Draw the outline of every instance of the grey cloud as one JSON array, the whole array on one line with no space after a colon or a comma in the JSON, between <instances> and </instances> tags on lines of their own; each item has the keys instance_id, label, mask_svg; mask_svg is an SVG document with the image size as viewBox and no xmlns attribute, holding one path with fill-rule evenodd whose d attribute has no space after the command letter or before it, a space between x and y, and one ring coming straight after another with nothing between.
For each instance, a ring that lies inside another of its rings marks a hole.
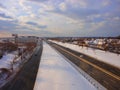
<instances>
[{"instance_id":1,"label":"grey cloud","mask_svg":"<svg viewBox=\"0 0 120 90\"><path fill-rule=\"evenodd\" d=\"M97 14L98 14L98 10L92 9L71 9L68 14L68 16L79 18L86 18L86 16ZM69 15L69 13L70 13L70 14Z\"/></svg>"},{"instance_id":2,"label":"grey cloud","mask_svg":"<svg viewBox=\"0 0 120 90\"><path fill-rule=\"evenodd\" d=\"M38 27L43 29L48 27L45 25L39 25Z\"/></svg>"},{"instance_id":3,"label":"grey cloud","mask_svg":"<svg viewBox=\"0 0 120 90\"><path fill-rule=\"evenodd\" d=\"M0 3L0 7L2 8L6 8L7 7L3 6L4 5Z\"/></svg>"},{"instance_id":4,"label":"grey cloud","mask_svg":"<svg viewBox=\"0 0 120 90\"><path fill-rule=\"evenodd\" d=\"M37 2L41 2L50 1L48 0L28 0L31 1Z\"/></svg>"},{"instance_id":5,"label":"grey cloud","mask_svg":"<svg viewBox=\"0 0 120 90\"><path fill-rule=\"evenodd\" d=\"M69 34L70 33L70 36L75 36L75 35L79 36L82 35L87 36L102 35L107 36L111 35L116 35L120 34L120 29L119 31L120 25L119 20L118 22L114 21L113 23L112 18L116 17L120 17L120 9L119 11L120 5L120 1L118 0L108 0L112 2L109 5L103 6L103 2L105 2L105 0L101 0L101 2L98 1L100 0L82 0L87 2L87 6L84 8L79 5L76 8L74 3L69 4L69 1L71 0L67 0L68 2L66 2L65 1L65 0L23 0L26 1L32 1L30 2L25 4L26 6L31 3L35 2L32 7L34 8L30 10L33 12L34 12L35 16L39 16L40 14L37 13L38 9L38 8L42 8L41 9L43 8L39 5L35 3L44 3L46 5L50 5L54 6L54 9L52 10L44 10L44 16L48 17L52 14L49 13L55 13L63 15L70 18L75 19L78 21L80 20L84 22L85 24L84 28L81 30L75 30L76 28L74 30L71 34L70 31L66 29L65 29L64 33L60 34L62 33L58 34L59 33L55 32L54 33L50 31L47 25L39 25L39 23L34 23L37 21L30 21L26 23L32 26L32 28L30 31L30 28L18 24L13 21L1 21L0 19L0 30L7 30L12 32L25 33L37 35L51 36L55 36L61 35L65 36ZM105 27L100 27L95 30L92 33L92 29L90 32L90 28L91 29L89 25L91 22L95 23L102 22L104 21L112 24L112 26L108 25L103 26ZM64 2L65 2L66 10L64 11L60 10L59 4L63 2ZM6 16L7 14L7 12L6 11L6 15L0 13L0 17L7 18L11 18L10 16ZM9 3L4 4L3 2L3 4L9 9L11 5L9 5ZM21 17L25 12L21 10L22 11L18 11ZM39 30L32 30L35 27L39 28ZM0 8L6 8L1 4L0 4ZM11 11L11 13L13 13L16 15L18 15L18 13L15 13ZM59 20L56 15L54 18ZM100 15L100 17L95 17L96 15ZM80 2L80 0L76 0L77 1L76 3ZM72 26L65 26L69 28ZM15 7L18 8L19 8L19 5ZM76 25L76 27L79 27L81 26ZM109 14L110 15L105 15L105 14ZM92 19L90 18L88 17L92 17ZM61 25L57 27L59 28ZM51 23L55 24L52 22L51 22Z\"/></svg>"},{"instance_id":6,"label":"grey cloud","mask_svg":"<svg viewBox=\"0 0 120 90\"><path fill-rule=\"evenodd\" d=\"M83 9L79 8L71 8L69 5L68 9L69 8L68 10L64 12L62 11L58 8L56 8L56 10L50 12L52 12L64 15L65 16L75 19L82 19L86 20L87 16L98 14L99 14L99 11L95 9L85 9L81 8Z\"/></svg>"},{"instance_id":7,"label":"grey cloud","mask_svg":"<svg viewBox=\"0 0 120 90\"><path fill-rule=\"evenodd\" d=\"M120 31L119 28L120 28L120 22L116 23L115 22L111 22L106 24L106 25L100 28L99 28L96 30L88 34L90 34L90 36L95 36L96 35L96 36L117 36L120 35ZM112 23L110 24L110 23ZM112 24L112 25L111 25Z\"/></svg>"},{"instance_id":8,"label":"grey cloud","mask_svg":"<svg viewBox=\"0 0 120 90\"><path fill-rule=\"evenodd\" d=\"M4 13L0 13L0 17L5 18L12 19L12 17L10 16L5 15Z\"/></svg>"},{"instance_id":9,"label":"grey cloud","mask_svg":"<svg viewBox=\"0 0 120 90\"><path fill-rule=\"evenodd\" d=\"M21 34L31 35L40 36L38 37L47 36L52 36L50 35L54 36L55 34L49 31L45 30L40 30L36 31L31 29L32 30L28 29L30 30L23 28L20 29L16 31L13 32L23 35ZM34 32L33 33L33 31L34 31Z\"/></svg>"},{"instance_id":10,"label":"grey cloud","mask_svg":"<svg viewBox=\"0 0 120 90\"><path fill-rule=\"evenodd\" d=\"M42 29L47 28L47 25L40 25L34 22L27 22L26 24L32 25Z\"/></svg>"},{"instance_id":11,"label":"grey cloud","mask_svg":"<svg viewBox=\"0 0 120 90\"><path fill-rule=\"evenodd\" d=\"M50 1L52 2L51 5L52 3L54 7L54 10L47 11L46 9L46 12L51 12L61 14L69 17L75 19L84 19L82 18L86 19L86 17L90 15L99 14L100 12L101 11L95 8L92 8L92 6L87 8L83 8L79 7L75 8L77 7L74 7L74 4L72 7L70 3L66 3L64 0L60 0L59 2L55 0L56 1L52 0ZM67 10L66 11L62 11L59 7L60 2L65 2L66 4ZM49 1L51 0L29 0L31 1L42 2ZM90 2L91 1L87 0L86 2ZM57 2L57 4L53 4L55 3ZM93 1L95 0L91 0Z\"/></svg>"},{"instance_id":12,"label":"grey cloud","mask_svg":"<svg viewBox=\"0 0 120 90\"><path fill-rule=\"evenodd\" d=\"M34 25L39 25L37 23L33 22L28 22L25 24Z\"/></svg>"},{"instance_id":13,"label":"grey cloud","mask_svg":"<svg viewBox=\"0 0 120 90\"><path fill-rule=\"evenodd\" d=\"M0 31L3 30L13 31L16 27L17 26L19 26L13 21L8 21L0 20Z\"/></svg>"}]
</instances>

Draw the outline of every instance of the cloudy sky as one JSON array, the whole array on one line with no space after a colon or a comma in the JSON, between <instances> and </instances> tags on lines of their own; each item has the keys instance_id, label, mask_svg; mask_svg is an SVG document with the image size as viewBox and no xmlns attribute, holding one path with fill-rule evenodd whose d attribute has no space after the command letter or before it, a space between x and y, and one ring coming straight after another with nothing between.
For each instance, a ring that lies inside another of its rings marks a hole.
<instances>
[{"instance_id":1,"label":"cloudy sky","mask_svg":"<svg viewBox=\"0 0 120 90\"><path fill-rule=\"evenodd\" d=\"M80 37L87 36L116 36L120 35L120 0L0 0L0 37L6 36L10 36L12 32L13 33L16 33L20 35L34 35L43 37L44 36L82 36Z\"/></svg>"}]
</instances>

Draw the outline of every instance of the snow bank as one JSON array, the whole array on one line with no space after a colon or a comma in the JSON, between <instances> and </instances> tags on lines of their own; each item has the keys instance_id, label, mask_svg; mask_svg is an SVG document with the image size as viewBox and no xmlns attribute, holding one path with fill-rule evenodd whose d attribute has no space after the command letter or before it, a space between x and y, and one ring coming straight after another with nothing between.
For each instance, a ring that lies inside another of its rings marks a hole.
<instances>
[{"instance_id":1,"label":"snow bank","mask_svg":"<svg viewBox=\"0 0 120 90\"><path fill-rule=\"evenodd\" d=\"M83 47L80 46L67 43L58 42L56 41L51 41L55 43L63 46L71 49L79 52L90 56L96 58L96 59L104 62L112 65L116 67L120 68L120 55L114 53L102 51L102 50L95 49L91 48Z\"/></svg>"},{"instance_id":2,"label":"snow bank","mask_svg":"<svg viewBox=\"0 0 120 90\"><path fill-rule=\"evenodd\" d=\"M11 67L11 62L12 64L14 57L15 59L15 55L13 54L7 54L3 56L0 60L0 68L5 68L10 69Z\"/></svg>"},{"instance_id":3,"label":"snow bank","mask_svg":"<svg viewBox=\"0 0 120 90\"><path fill-rule=\"evenodd\" d=\"M94 86L85 79L74 67L70 64L60 55L52 48L47 44L45 43L43 43L43 51L40 64L36 80L34 88L34 90L97 90Z\"/></svg>"}]
</instances>

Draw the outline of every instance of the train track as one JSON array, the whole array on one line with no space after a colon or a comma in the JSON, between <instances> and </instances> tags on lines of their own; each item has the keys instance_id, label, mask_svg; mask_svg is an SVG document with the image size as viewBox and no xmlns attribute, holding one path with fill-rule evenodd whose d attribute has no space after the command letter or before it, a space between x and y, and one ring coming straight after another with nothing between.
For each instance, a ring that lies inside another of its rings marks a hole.
<instances>
[{"instance_id":1,"label":"train track","mask_svg":"<svg viewBox=\"0 0 120 90\"><path fill-rule=\"evenodd\" d=\"M94 58L91 57L83 54L64 47L51 42L48 42L49 44L62 54L72 62L84 71L93 78L106 88L109 90L120 90L120 69L116 67L110 65L106 63L99 61ZM82 58L81 56L82 54Z\"/></svg>"}]
</instances>

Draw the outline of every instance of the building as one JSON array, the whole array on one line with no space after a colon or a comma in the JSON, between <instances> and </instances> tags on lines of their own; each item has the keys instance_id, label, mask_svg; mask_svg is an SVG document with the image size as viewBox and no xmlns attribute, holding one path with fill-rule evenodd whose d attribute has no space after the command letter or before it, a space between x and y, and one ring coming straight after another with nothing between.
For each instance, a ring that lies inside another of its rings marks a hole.
<instances>
[{"instance_id":1,"label":"building","mask_svg":"<svg viewBox=\"0 0 120 90\"><path fill-rule=\"evenodd\" d=\"M34 36L21 36L17 38L16 41L18 43L24 43L35 42L36 43L37 42L39 38Z\"/></svg>"},{"instance_id":2,"label":"building","mask_svg":"<svg viewBox=\"0 0 120 90\"><path fill-rule=\"evenodd\" d=\"M6 43L10 42L14 43L15 42L14 38L0 38L0 43Z\"/></svg>"}]
</instances>

